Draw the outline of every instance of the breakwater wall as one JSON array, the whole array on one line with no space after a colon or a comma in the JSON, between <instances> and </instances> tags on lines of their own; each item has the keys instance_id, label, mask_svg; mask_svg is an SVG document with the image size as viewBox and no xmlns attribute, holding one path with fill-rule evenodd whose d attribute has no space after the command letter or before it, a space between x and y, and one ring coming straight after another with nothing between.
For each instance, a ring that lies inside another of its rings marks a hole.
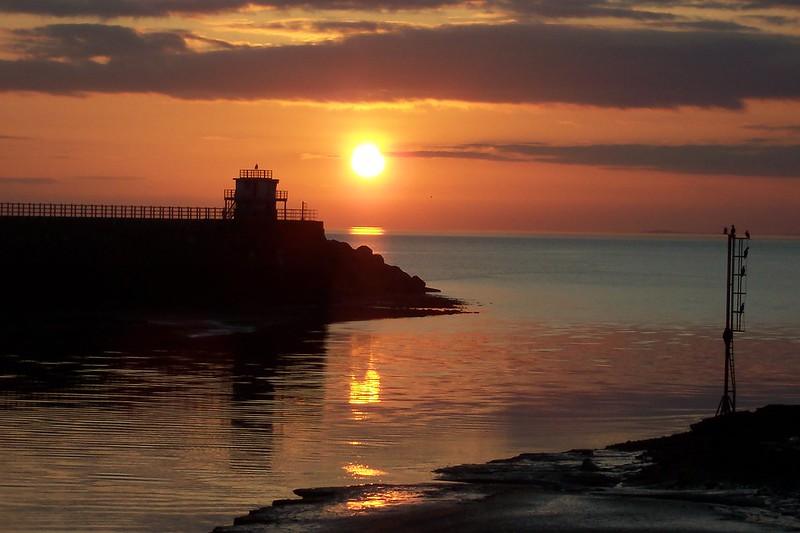
<instances>
[{"instance_id":1,"label":"breakwater wall","mask_svg":"<svg viewBox=\"0 0 800 533\"><path fill-rule=\"evenodd\" d=\"M316 303L356 297L374 297L387 294L416 294L425 292L425 282L384 263L382 258L364 247L354 251L349 245L326 239L322 222L312 221L162 220L25 217L0 217L0 247L7 286L5 311L16 308L90 309L95 310L124 308L181 309L216 308L257 309L296 303Z\"/></svg>"}]
</instances>

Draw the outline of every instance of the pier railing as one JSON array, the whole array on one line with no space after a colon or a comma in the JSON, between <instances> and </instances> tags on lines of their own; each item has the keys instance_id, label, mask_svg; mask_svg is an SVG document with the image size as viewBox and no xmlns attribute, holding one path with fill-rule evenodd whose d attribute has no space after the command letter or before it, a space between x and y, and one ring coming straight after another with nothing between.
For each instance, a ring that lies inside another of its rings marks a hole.
<instances>
[{"instance_id":1,"label":"pier railing","mask_svg":"<svg viewBox=\"0 0 800 533\"><path fill-rule=\"evenodd\" d=\"M224 208L210 207L148 206L138 205L61 204L47 203L0 203L0 217L36 217L69 218L128 219L192 220L219 220L227 218ZM316 210L304 209L277 209L277 219L290 221L305 220L309 221L318 220L318 214Z\"/></svg>"},{"instance_id":2,"label":"pier railing","mask_svg":"<svg viewBox=\"0 0 800 533\"><path fill-rule=\"evenodd\" d=\"M277 220L296 221L314 221L319 220L317 210L291 208L293 209L277 209Z\"/></svg>"},{"instance_id":3,"label":"pier railing","mask_svg":"<svg viewBox=\"0 0 800 533\"><path fill-rule=\"evenodd\" d=\"M80 204L26 203L0 203L0 216L21 217L95 218L161 219L222 219L223 208L209 207L148 206L142 205L114 205Z\"/></svg>"}]
</instances>

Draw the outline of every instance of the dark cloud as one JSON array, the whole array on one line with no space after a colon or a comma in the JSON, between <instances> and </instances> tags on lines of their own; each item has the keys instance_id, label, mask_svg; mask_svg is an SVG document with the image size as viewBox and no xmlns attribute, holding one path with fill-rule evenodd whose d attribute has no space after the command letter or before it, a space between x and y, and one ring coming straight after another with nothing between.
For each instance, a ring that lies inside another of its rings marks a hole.
<instances>
[{"instance_id":1,"label":"dark cloud","mask_svg":"<svg viewBox=\"0 0 800 533\"><path fill-rule=\"evenodd\" d=\"M146 16L160 16L176 13L212 13L238 10L251 5L283 9L294 8L313 10L323 9L338 10L360 9L365 10L413 10L433 8L461 4L463 0L0 0L0 12L23 13L56 16L96 16L106 18L129 16L141 17Z\"/></svg>"},{"instance_id":2,"label":"dark cloud","mask_svg":"<svg viewBox=\"0 0 800 533\"><path fill-rule=\"evenodd\" d=\"M422 149L395 153L396 157L449 158L478 159L494 161L523 162L536 162L652 170L683 174L782 177L800 178L800 145L736 144L649 145L639 144L552 145L533 143L513 144L470 144Z\"/></svg>"},{"instance_id":3,"label":"dark cloud","mask_svg":"<svg viewBox=\"0 0 800 533\"><path fill-rule=\"evenodd\" d=\"M791 0L725 0L698 2L691 0L442 0L0 0L0 12L19 13L67 17L82 16L92 16L107 18L128 16L141 17L163 16L176 13L193 14L235 11L250 6L281 9L328 10L387 10L391 11L433 9L451 6L463 6L475 9L496 10L522 15L552 18L583 18L605 17L647 21L671 19L676 16L660 11L651 11L646 8L672 8L686 6L697 8L740 10L759 10L779 8L798 8L798 2Z\"/></svg>"},{"instance_id":4,"label":"dark cloud","mask_svg":"<svg viewBox=\"0 0 800 533\"><path fill-rule=\"evenodd\" d=\"M674 14L643 9L639 6L648 3L620 0L498 0L486 2L486 6L516 14L551 19L582 18L619 18L640 21L669 21L679 18Z\"/></svg>"},{"instance_id":5,"label":"dark cloud","mask_svg":"<svg viewBox=\"0 0 800 533\"><path fill-rule=\"evenodd\" d=\"M756 28L730 21L708 20L683 20L670 23L669 26L686 30L710 31L717 32L732 32L757 31Z\"/></svg>"},{"instance_id":6,"label":"dark cloud","mask_svg":"<svg viewBox=\"0 0 800 533\"><path fill-rule=\"evenodd\" d=\"M691 7L697 9L719 10L742 11L796 8L800 8L800 4L795 0L642 0L642 2L648 5L662 5L666 7Z\"/></svg>"},{"instance_id":7,"label":"dark cloud","mask_svg":"<svg viewBox=\"0 0 800 533\"><path fill-rule=\"evenodd\" d=\"M777 26L795 26L800 25L800 18L796 17L790 17L778 15L747 15L743 17L747 20L752 20L757 22L769 24Z\"/></svg>"},{"instance_id":8,"label":"dark cloud","mask_svg":"<svg viewBox=\"0 0 800 533\"><path fill-rule=\"evenodd\" d=\"M800 9L800 2L796 0L740 0L737 3L744 9L760 9L777 8Z\"/></svg>"},{"instance_id":9,"label":"dark cloud","mask_svg":"<svg viewBox=\"0 0 800 533\"><path fill-rule=\"evenodd\" d=\"M540 24L446 26L433 29L408 29L382 34L356 35L342 40L308 45L239 48L204 52L189 51L177 41L186 37L176 34L127 33L113 25L107 34L93 25L74 25L81 39L73 46L68 24L31 30L38 40L31 50L32 58L0 61L0 90L37 91L58 94L145 92L200 99L282 99L328 101L393 101L411 99L445 99L480 102L525 103L554 102L619 107L714 106L739 109L745 99L800 98L800 41L796 38L755 33L696 31L621 30ZM108 56L108 62L85 61L90 55ZM124 38L109 43L111 33Z\"/></svg>"},{"instance_id":10,"label":"dark cloud","mask_svg":"<svg viewBox=\"0 0 800 533\"><path fill-rule=\"evenodd\" d=\"M14 135L4 134L0 134L0 140L19 141L27 141L34 140L34 138L32 137Z\"/></svg>"},{"instance_id":11,"label":"dark cloud","mask_svg":"<svg viewBox=\"0 0 800 533\"><path fill-rule=\"evenodd\" d=\"M419 150L399 151L391 152L389 155L393 157L408 158L435 158L458 159L467 159L504 162L528 162L535 161L536 158L513 153L512 151L503 150L501 145L479 144L466 144L468 145L444 146L435 147Z\"/></svg>"},{"instance_id":12,"label":"dark cloud","mask_svg":"<svg viewBox=\"0 0 800 533\"><path fill-rule=\"evenodd\" d=\"M23 29L12 31L16 38L15 49L24 54L38 58L53 59L87 59L100 56L119 57L168 54L188 51L184 36L176 33L161 32L141 33L127 27L113 25L93 24L56 24L30 29Z\"/></svg>"}]
</instances>

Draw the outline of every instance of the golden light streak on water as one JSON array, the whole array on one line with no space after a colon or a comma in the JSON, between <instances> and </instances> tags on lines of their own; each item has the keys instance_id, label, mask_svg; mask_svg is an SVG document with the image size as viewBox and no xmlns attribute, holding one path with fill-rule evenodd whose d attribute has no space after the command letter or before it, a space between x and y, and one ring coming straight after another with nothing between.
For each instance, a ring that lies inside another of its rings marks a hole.
<instances>
[{"instance_id":1,"label":"golden light streak on water","mask_svg":"<svg viewBox=\"0 0 800 533\"><path fill-rule=\"evenodd\" d=\"M372 468L367 465L354 463L348 463L341 468L354 477L374 477L384 475L387 473L378 469Z\"/></svg>"},{"instance_id":2,"label":"golden light streak on water","mask_svg":"<svg viewBox=\"0 0 800 533\"><path fill-rule=\"evenodd\" d=\"M349 229L349 235L374 236L380 236L385 234L385 230L381 227L373 226L354 226Z\"/></svg>"},{"instance_id":3,"label":"golden light streak on water","mask_svg":"<svg viewBox=\"0 0 800 533\"><path fill-rule=\"evenodd\" d=\"M384 499L379 496L371 496L363 500L349 501L347 503L347 510L364 510L385 507L387 503Z\"/></svg>"},{"instance_id":4,"label":"golden light streak on water","mask_svg":"<svg viewBox=\"0 0 800 533\"><path fill-rule=\"evenodd\" d=\"M380 375L375 369L368 369L365 373L363 379L359 380L355 376L351 376L349 402L352 405L359 405L380 403Z\"/></svg>"},{"instance_id":5,"label":"golden light streak on water","mask_svg":"<svg viewBox=\"0 0 800 533\"><path fill-rule=\"evenodd\" d=\"M411 503L421 500L423 496L421 492L412 490L394 489L390 489L377 492L370 493L359 499L350 500L346 502L346 509L349 511L359 511L385 507L405 503Z\"/></svg>"}]
</instances>

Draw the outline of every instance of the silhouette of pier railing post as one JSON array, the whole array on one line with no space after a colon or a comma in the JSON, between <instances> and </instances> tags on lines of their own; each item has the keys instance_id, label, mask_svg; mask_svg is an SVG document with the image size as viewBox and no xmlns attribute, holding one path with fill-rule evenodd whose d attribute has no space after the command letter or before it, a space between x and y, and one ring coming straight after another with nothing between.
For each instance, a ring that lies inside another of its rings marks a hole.
<instances>
[{"instance_id":1,"label":"silhouette of pier railing post","mask_svg":"<svg viewBox=\"0 0 800 533\"><path fill-rule=\"evenodd\" d=\"M734 332L745 332L744 314L745 310L745 303L744 298L747 291L747 261L749 250L750 232L746 231L744 237L739 237L736 233L736 229L733 224L730 229L724 228L727 236L726 283L726 322L723 334L723 339L725 346L725 361L723 394L717 408L716 415L721 416L736 412L736 384L734 346Z\"/></svg>"}]
</instances>

